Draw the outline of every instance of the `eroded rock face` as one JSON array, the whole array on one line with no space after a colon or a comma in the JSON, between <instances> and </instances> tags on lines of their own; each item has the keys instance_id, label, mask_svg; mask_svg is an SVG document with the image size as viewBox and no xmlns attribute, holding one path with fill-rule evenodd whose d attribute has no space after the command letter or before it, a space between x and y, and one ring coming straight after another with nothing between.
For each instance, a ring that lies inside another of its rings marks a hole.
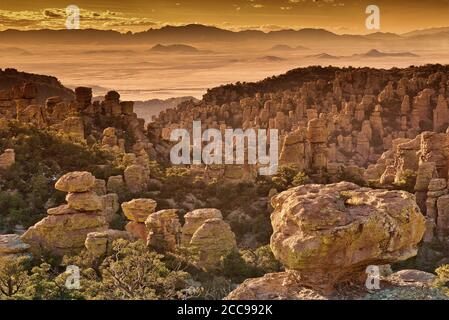
<instances>
[{"instance_id":1,"label":"eroded rock face","mask_svg":"<svg viewBox=\"0 0 449 320\"><path fill-rule=\"evenodd\" d=\"M77 192L85 192L90 190L95 185L96 181L95 177L89 172L71 172L64 175L56 182L55 187L56 189L64 192L68 192L72 193Z\"/></svg>"},{"instance_id":2,"label":"eroded rock face","mask_svg":"<svg viewBox=\"0 0 449 320\"><path fill-rule=\"evenodd\" d=\"M358 274L362 274L368 265L382 265L404 260L417 254L417 245L423 237L425 230L425 220L416 204L414 196L404 191L391 191L362 188L352 183L343 182L329 185L307 185L290 189L272 198L274 210L271 217L274 232L271 238L271 247L274 254L286 267L301 272L301 283L329 290L337 283L349 279L356 279Z\"/></svg>"},{"instance_id":3,"label":"eroded rock face","mask_svg":"<svg viewBox=\"0 0 449 320\"><path fill-rule=\"evenodd\" d=\"M135 199L121 204L122 209L125 215L129 220L144 223L150 214L151 214L155 211L157 204L155 200L149 199Z\"/></svg>"}]
</instances>

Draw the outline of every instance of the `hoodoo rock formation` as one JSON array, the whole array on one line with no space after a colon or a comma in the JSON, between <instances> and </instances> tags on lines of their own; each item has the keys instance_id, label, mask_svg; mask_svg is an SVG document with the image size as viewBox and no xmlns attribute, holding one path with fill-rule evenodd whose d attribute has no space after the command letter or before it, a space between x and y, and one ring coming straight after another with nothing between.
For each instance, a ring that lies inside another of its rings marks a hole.
<instances>
[{"instance_id":1,"label":"hoodoo rock formation","mask_svg":"<svg viewBox=\"0 0 449 320\"><path fill-rule=\"evenodd\" d=\"M56 188L65 192L69 192L66 199L68 203L55 208L47 209L48 216L27 230L21 237L22 241L30 245L30 251L34 254L38 256L43 253L49 252L55 255L75 254L80 252L84 248L84 244L88 234L94 232L106 231L108 225L106 215L103 209L103 203L100 197L89 189L94 186L95 179L89 172L72 172L63 176L57 181Z\"/></svg>"}]
</instances>

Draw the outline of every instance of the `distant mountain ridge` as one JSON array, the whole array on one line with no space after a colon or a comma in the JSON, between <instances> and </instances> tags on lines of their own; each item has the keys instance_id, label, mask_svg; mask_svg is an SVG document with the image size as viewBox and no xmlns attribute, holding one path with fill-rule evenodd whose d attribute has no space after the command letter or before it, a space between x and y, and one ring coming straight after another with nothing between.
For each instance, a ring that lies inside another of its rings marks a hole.
<instances>
[{"instance_id":1,"label":"distant mountain ridge","mask_svg":"<svg viewBox=\"0 0 449 320\"><path fill-rule=\"evenodd\" d=\"M195 54L200 52L198 49L192 46L182 44L178 44L168 45L157 44L150 49L149 52L162 53L170 53L191 54Z\"/></svg>"},{"instance_id":2,"label":"distant mountain ridge","mask_svg":"<svg viewBox=\"0 0 449 320\"><path fill-rule=\"evenodd\" d=\"M372 49L368 51L369 52L358 54L354 54L350 56L337 56L324 53L313 55L307 56L307 58L326 59L338 59L353 58L351 57L358 58L376 58L399 57L419 57L419 56L413 53L409 52L383 52L376 49Z\"/></svg>"},{"instance_id":3,"label":"distant mountain ridge","mask_svg":"<svg viewBox=\"0 0 449 320\"><path fill-rule=\"evenodd\" d=\"M293 41L301 43L320 43L324 41L345 43L357 41L358 44L367 44L377 41L408 41L413 40L420 41L433 40L437 37L449 43L449 37L445 37L449 32L449 27L415 31L400 35L389 33L382 33L378 32L366 35L337 34L324 29L307 28L296 30L291 29L267 32L255 30L233 31L222 29L217 27L198 24L191 24L182 26L166 26L159 29L150 29L143 32L134 33L129 32L125 33L109 30L86 29L82 30L50 30L46 29L22 31L9 29L4 31L0 31L0 43L42 43L42 37L49 44L55 43L62 44L80 43L95 44L116 44L159 43L163 44L172 43L212 42L257 41L268 41L275 42Z\"/></svg>"}]
</instances>

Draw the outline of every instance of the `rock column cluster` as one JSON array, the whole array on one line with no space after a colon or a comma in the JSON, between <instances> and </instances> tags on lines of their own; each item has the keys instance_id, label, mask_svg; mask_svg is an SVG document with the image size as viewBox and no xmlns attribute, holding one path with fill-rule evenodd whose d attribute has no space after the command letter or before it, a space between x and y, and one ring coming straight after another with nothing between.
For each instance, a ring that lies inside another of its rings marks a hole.
<instances>
[{"instance_id":1,"label":"rock column cluster","mask_svg":"<svg viewBox=\"0 0 449 320\"><path fill-rule=\"evenodd\" d=\"M225 222L220 211L216 209L199 209L188 213L184 216L185 222L184 226L181 226L176 209L168 209L155 212L156 202L150 199L135 199L122 205L125 216L131 221L126 225L126 230L135 236L145 241L147 245L160 252L173 252L180 246L193 250L198 257L197 265L207 270L212 270L216 268L220 265L221 259L237 248L235 237L228 223Z\"/></svg>"}]
</instances>

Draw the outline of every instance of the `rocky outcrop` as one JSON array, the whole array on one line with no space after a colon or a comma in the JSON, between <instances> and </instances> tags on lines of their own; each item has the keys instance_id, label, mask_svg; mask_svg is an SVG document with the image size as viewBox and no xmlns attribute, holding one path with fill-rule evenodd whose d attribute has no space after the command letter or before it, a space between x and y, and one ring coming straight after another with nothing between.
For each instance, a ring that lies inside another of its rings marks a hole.
<instances>
[{"instance_id":1,"label":"rocky outcrop","mask_svg":"<svg viewBox=\"0 0 449 320\"><path fill-rule=\"evenodd\" d=\"M446 243L449 227L449 222L446 218L446 209L447 187L449 164L449 133L439 133L426 131L418 135L413 139L398 139L393 142L393 148L385 153L385 157L380 158L376 165L370 167L365 173L365 177L369 177L371 181L379 182L380 185L390 187L394 184L401 187L409 180L409 184L413 182L413 177L416 177L413 188L415 192L416 201L421 210L426 216L426 222L427 226L426 231L425 242L431 242L437 239ZM379 179L379 172L381 175Z\"/></svg>"},{"instance_id":2,"label":"rocky outcrop","mask_svg":"<svg viewBox=\"0 0 449 320\"><path fill-rule=\"evenodd\" d=\"M382 265L404 260L416 255L418 244L424 235L425 227L425 220L415 202L412 194L402 191L392 191L364 188L347 182L328 185L306 185L290 189L273 197L272 202L274 209L272 216L273 233L270 245L275 256L287 268L285 272L267 274L262 278L248 279L228 295L227 299L234 300L307 299L371 299L370 294L364 285L367 278L367 266L379 266L379 272ZM409 285L420 288L423 283L427 286L425 290L430 291L430 279L421 275L420 271L410 270L399 274L381 273L377 276L381 283L381 291L374 291L378 295L389 290Z\"/></svg>"},{"instance_id":3,"label":"rocky outcrop","mask_svg":"<svg viewBox=\"0 0 449 320\"><path fill-rule=\"evenodd\" d=\"M391 191L363 188L351 183L344 182L330 185L307 185L290 189L272 198L274 210L271 217L274 232L271 238L271 247L274 254L286 267L301 272L301 283L330 290L336 283L354 278L364 273L367 266L372 264L381 265L401 261L416 255L418 243L422 240L425 230L425 220L416 204L414 196L404 191Z\"/></svg>"}]
</instances>

